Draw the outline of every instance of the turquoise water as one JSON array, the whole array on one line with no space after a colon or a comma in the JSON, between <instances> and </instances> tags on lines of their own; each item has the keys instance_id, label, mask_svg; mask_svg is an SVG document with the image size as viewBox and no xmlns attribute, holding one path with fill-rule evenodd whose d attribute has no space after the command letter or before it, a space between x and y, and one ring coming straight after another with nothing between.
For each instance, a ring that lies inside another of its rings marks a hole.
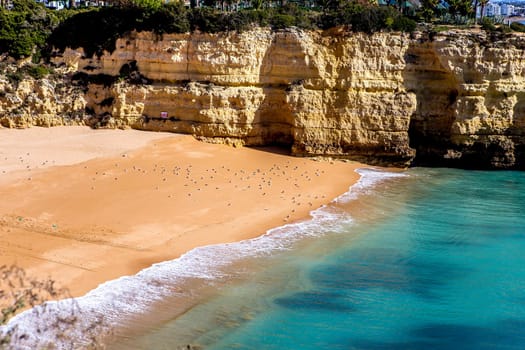
<instances>
[{"instance_id":1,"label":"turquoise water","mask_svg":"<svg viewBox=\"0 0 525 350\"><path fill-rule=\"evenodd\" d=\"M232 283L218 286L214 294L181 316L130 339L121 339L115 348L146 349L169 349L186 344L197 344L206 349L503 349L525 349L525 174L521 172L481 172L441 169L412 169L403 177L390 178L372 187L361 189L358 200L349 195L328 207L333 223L320 225L322 230L288 248L254 258L234 267L236 276Z\"/></svg>"}]
</instances>

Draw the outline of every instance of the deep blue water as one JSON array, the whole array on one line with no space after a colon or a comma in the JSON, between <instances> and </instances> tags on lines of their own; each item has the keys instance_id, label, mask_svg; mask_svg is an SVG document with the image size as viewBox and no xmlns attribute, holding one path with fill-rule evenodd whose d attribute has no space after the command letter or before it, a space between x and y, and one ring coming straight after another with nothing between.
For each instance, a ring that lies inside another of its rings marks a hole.
<instances>
[{"instance_id":1,"label":"deep blue water","mask_svg":"<svg viewBox=\"0 0 525 350\"><path fill-rule=\"evenodd\" d=\"M217 288L217 293L183 315L132 340L133 348L170 348L185 344L198 344L207 349L358 349L525 349L525 172L481 172L441 169L411 169L406 177L389 179L360 195L359 199L333 205L353 216L354 222L328 228L324 235L303 240L290 250L255 259L240 272L242 276L232 284Z\"/></svg>"}]
</instances>

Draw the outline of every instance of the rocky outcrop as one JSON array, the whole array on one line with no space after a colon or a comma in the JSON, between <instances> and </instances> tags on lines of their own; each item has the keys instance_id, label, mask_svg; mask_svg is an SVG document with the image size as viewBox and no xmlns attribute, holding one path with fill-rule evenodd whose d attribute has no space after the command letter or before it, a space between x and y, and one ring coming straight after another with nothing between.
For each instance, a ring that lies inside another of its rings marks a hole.
<instances>
[{"instance_id":1,"label":"rocky outcrop","mask_svg":"<svg viewBox=\"0 0 525 350\"><path fill-rule=\"evenodd\" d=\"M499 37L489 37L484 33L449 32L433 41L417 42L412 43L407 62L405 86L417 94L418 108L412 118L409 133L412 145L417 151L417 162L428 165L441 165L471 168L525 168L525 109L525 73L525 37L517 34Z\"/></svg>"},{"instance_id":2,"label":"rocky outcrop","mask_svg":"<svg viewBox=\"0 0 525 350\"><path fill-rule=\"evenodd\" d=\"M22 77L15 75L16 67L12 66L7 68L4 74L0 74L0 126L7 127L25 127L33 125L46 127L62 125L85 125L85 112L86 102L84 98L84 90L77 86L70 85L61 77L42 79L37 80L30 77Z\"/></svg>"},{"instance_id":3,"label":"rocky outcrop","mask_svg":"<svg viewBox=\"0 0 525 350\"><path fill-rule=\"evenodd\" d=\"M69 49L53 58L55 63L72 72L79 72L90 77L122 77L102 84L98 79L87 80L86 93L80 98L89 113L98 116L98 126L130 127L147 130L163 130L191 134L208 141L247 145L287 145L295 155L339 157L390 165L426 164L481 168L525 168L525 74L525 38L518 36L501 38L489 37L485 34L453 31L434 36L381 33L371 35L350 33L340 30L321 32L306 32L293 29L276 32L261 28L242 33L194 34L167 34L160 38L151 33L133 33L117 41L115 51L98 57L84 57L82 49Z\"/></svg>"},{"instance_id":4,"label":"rocky outcrop","mask_svg":"<svg viewBox=\"0 0 525 350\"><path fill-rule=\"evenodd\" d=\"M243 33L165 35L159 42L151 33L135 33L128 37L117 41L117 50L100 58L83 58L81 51L68 50L55 61L65 63L74 70L89 74L119 75L131 64L137 67L142 75L154 83L149 85L115 84L109 87L92 83L88 93L88 106L100 115L111 115L113 124L125 119L135 127L147 130L165 130L192 134L209 141L249 145L277 144L290 146L293 154L309 156L319 155L357 159L371 163L406 164L414 157L414 150L409 147L408 130L411 116L416 107L416 96L403 87L403 57L410 39L400 35L386 35L368 36L363 34L302 32L295 30L273 32L268 29L259 29ZM159 119L161 112L167 112L168 120ZM110 106L101 106L101 101L114 101ZM385 47L390 47L391 52L385 55Z\"/></svg>"}]
</instances>

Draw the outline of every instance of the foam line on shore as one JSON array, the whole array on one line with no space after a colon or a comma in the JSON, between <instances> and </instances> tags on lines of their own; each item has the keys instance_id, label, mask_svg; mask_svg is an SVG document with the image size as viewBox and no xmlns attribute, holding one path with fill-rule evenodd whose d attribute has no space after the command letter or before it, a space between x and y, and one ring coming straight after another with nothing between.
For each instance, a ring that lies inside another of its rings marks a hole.
<instances>
[{"instance_id":1,"label":"foam line on shore","mask_svg":"<svg viewBox=\"0 0 525 350\"><path fill-rule=\"evenodd\" d=\"M16 329L14 340L24 333L25 338L17 340L17 349L30 349L51 343L60 347L72 347L77 348L90 343L92 339L86 330L91 324L97 324L100 317L104 316L104 327L110 329L119 325L126 319L136 317L145 312L158 302L173 295L177 285L188 279L196 279L208 283L228 277L224 270L228 265L243 258L265 256L277 251L290 249L294 243L307 236L318 236L331 232L336 232L344 225L351 223L352 219L349 214L333 205L328 204L311 212L311 219L289 224L272 229L260 237L233 243L204 246L193 249L176 259L155 264L131 276L126 276L103 283L82 297L51 302L24 312L14 317L7 326L0 328L1 333ZM334 202L347 202L355 199L362 193L367 193L371 187L384 180L405 175L401 173L394 173L368 169L359 169L360 179L349 191L336 198ZM76 324L75 329L69 329L64 344L57 344L57 333L61 328L56 326L57 321L69 315L72 307L82 311L80 326ZM98 333L102 330L95 328Z\"/></svg>"},{"instance_id":2,"label":"foam line on shore","mask_svg":"<svg viewBox=\"0 0 525 350\"><path fill-rule=\"evenodd\" d=\"M367 194L373 189L375 185L386 180L391 179L410 176L403 172L387 172L380 170L372 168L361 168L356 170L357 173L360 174L360 178L357 183L352 186L350 191L348 191L343 194L335 199L334 202L339 203L346 203L357 199L360 195Z\"/></svg>"}]
</instances>

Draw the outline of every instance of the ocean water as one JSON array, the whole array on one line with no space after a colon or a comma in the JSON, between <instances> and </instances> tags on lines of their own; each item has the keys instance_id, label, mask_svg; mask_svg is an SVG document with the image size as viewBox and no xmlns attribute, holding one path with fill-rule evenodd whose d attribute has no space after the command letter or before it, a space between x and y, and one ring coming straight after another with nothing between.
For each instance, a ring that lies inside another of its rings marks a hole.
<instances>
[{"instance_id":1,"label":"ocean water","mask_svg":"<svg viewBox=\"0 0 525 350\"><path fill-rule=\"evenodd\" d=\"M364 170L362 182L350 192L316 213L313 220L291 227L280 228L274 235L284 237L302 232L305 238L294 240L282 249L271 248L264 254L245 258L226 269L233 277L229 283L217 284L206 298L180 316L126 336L119 336L112 349L174 349L187 344L198 345L205 349L519 349L525 349L525 174L521 172L488 172L419 168L400 174L384 174Z\"/></svg>"},{"instance_id":2,"label":"ocean water","mask_svg":"<svg viewBox=\"0 0 525 350\"><path fill-rule=\"evenodd\" d=\"M89 344L84 331L94 317L102 314L112 334L109 349L178 349L190 344L206 349L519 349L525 349L525 173L508 171L492 172L415 168L403 173L388 173L362 169L360 182L332 203L311 213L312 219L274 229L259 238L238 243L197 248L176 260L154 265L138 274L106 283L76 301L77 307L83 311L84 328L74 333L73 347ZM52 328L48 326L55 316L40 317L36 323L34 313L27 312L15 317L10 324L30 335L24 341L28 349L57 340ZM64 314L59 303L51 304L59 317ZM64 345L70 349L72 342L70 337Z\"/></svg>"}]
</instances>

